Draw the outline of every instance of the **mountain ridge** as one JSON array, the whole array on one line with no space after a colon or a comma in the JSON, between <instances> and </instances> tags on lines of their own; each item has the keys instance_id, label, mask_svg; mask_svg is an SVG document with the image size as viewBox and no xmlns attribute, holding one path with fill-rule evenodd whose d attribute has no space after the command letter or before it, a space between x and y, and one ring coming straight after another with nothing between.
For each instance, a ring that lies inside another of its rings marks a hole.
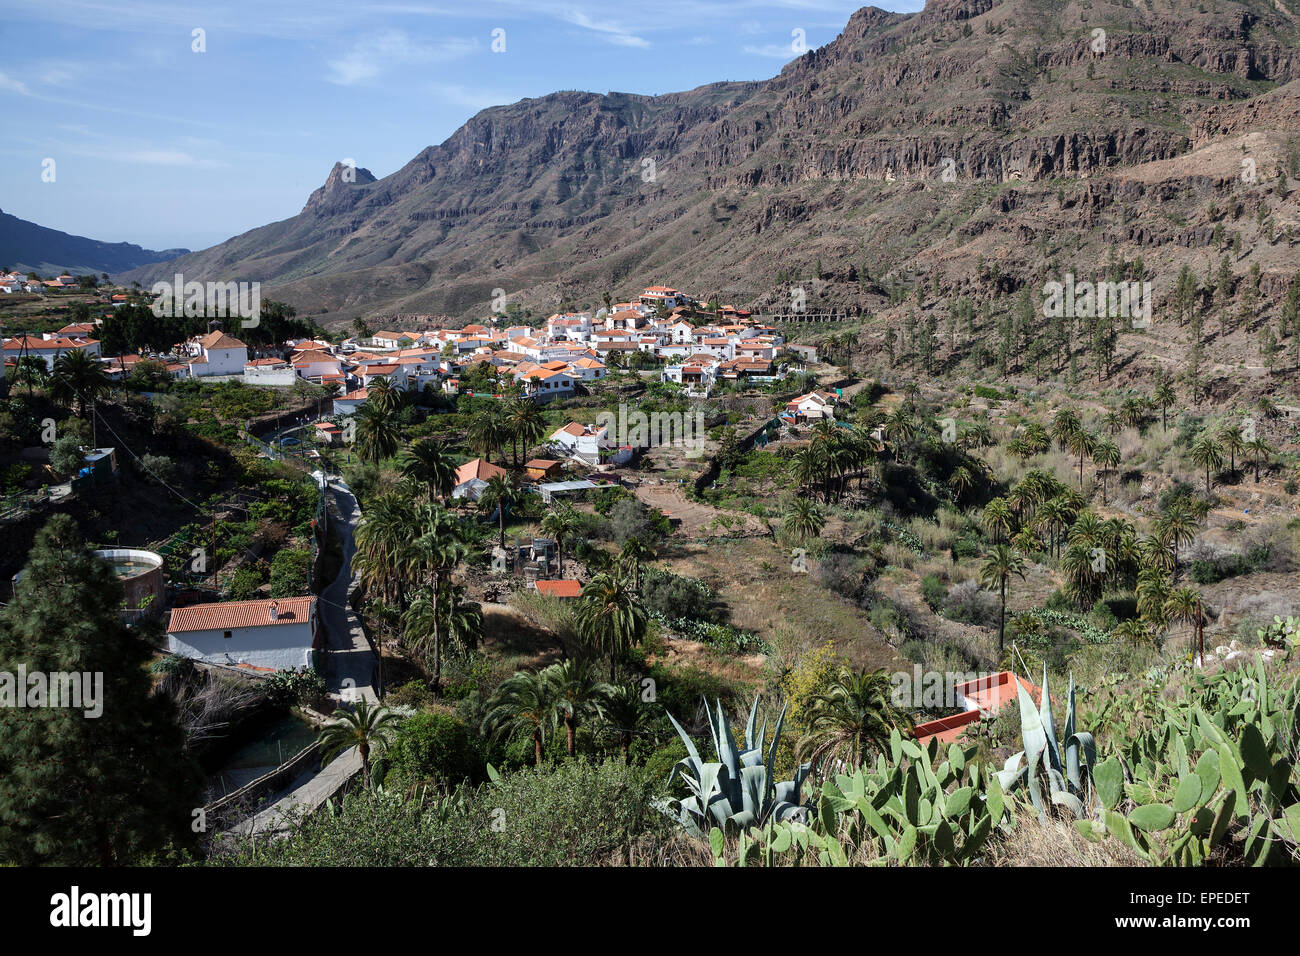
<instances>
[{"instance_id":1,"label":"mountain ridge","mask_svg":"<svg viewBox=\"0 0 1300 956\"><path fill-rule=\"evenodd\" d=\"M909 280L919 266L940 271L939 288L958 292L979 256L1007 256L1007 272L1025 276L1036 267L1016 249L1047 232L1025 214L1051 183L1096 213L1096 183L1154 162L1188 160L1178 172L1180 217L1201 218L1225 186L1192 167L1214 138L1254 132L1282 135L1282 145L1260 158L1262 176L1274 176L1288 162L1289 137L1300 129L1296 110L1300 60L1296 14L1279 2L1222 2L1209 12L1186 0L1129 7L1056 0L932 0L920 13L898 14L869 7L856 11L836 40L795 59L770 81L712 84L663 96L566 91L480 111L440 145L427 147L387 178L343 184L338 163L298 216L255 229L207 250L131 273L143 282L175 270L225 279L260 279L275 294L331 322L401 313L438 313L481 319L497 289L537 312L598 299L600 292L662 281L777 310L793 270L805 276L823 307L875 311L881 299L841 280L857 271ZM1163 227L1135 235L1112 200L1097 235L1140 248L1142 236L1161 236L1155 268L1175 271L1182 263ZM1154 210L1158 189L1128 192ZM1096 51L1096 30L1104 30L1104 53ZM1012 220L1009 243L997 218ZM985 195L1010 189L1019 197Z\"/></svg>"},{"instance_id":2,"label":"mountain ridge","mask_svg":"<svg viewBox=\"0 0 1300 956\"><path fill-rule=\"evenodd\" d=\"M36 272L41 275L120 273L156 262L170 260L189 253L189 249L149 250L127 242L111 243L70 234L31 222L0 210L0 264L25 273Z\"/></svg>"}]
</instances>

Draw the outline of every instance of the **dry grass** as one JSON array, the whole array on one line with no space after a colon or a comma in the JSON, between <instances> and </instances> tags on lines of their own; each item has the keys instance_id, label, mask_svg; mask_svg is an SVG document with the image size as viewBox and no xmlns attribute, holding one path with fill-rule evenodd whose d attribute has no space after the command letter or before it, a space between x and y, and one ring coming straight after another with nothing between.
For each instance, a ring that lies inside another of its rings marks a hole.
<instances>
[{"instance_id":1,"label":"dry grass","mask_svg":"<svg viewBox=\"0 0 1300 956\"><path fill-rule=\"evenodd\" d=\"M1147 865L1132 850L1117 839L1107 837L1095 842L1085 839L1071 823L1055 820L1040 823L1030 811L1018 814L1016 828L1009 834L992 843L985 863L992 866L1041 867L1130 867Z\"/></svg>"}]
</instances>

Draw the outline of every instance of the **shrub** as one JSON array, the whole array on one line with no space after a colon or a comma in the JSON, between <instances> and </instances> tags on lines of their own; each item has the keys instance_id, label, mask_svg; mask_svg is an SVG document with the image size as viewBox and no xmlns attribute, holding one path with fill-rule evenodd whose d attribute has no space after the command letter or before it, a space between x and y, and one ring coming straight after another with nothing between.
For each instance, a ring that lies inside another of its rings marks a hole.
<instances>
[{"instance_id":1,"label":"shrub","mask_svg":"<svg viewBox=\"0 0 1300 956\"><path fill-rule=\"evenodd\" d=\"M65 478L70 478L76 475L84 460L78 439L71 435L65 435L56 440L51 448L49 455L50 464L54 471Z\"/></svg>"},{"instance_id":2,"label":"shrub","mask_svg":"<svg viewBox=\"0 0 1300 956\"><path fill-rule=\"evenodd\" d=\"M304 550L285 549L277 552L272 562L270 580L272 597L276 598L296 596L306 593L309 589L310 554Z\"/></svg>"},{"instance_id":3,"label":"shrub","mask_svg":"<svg viewBox=\"0 0 1300 956\"><path fill-rule=\"evenodd\" d=\"M981 589L974 580L957 584L949 590L943 606L944 615L952 620L974 625L987 627L996 626L999 616L999 600L991 592Z\"/></svg>"},{"instance_id":4,"label":"shrub","mask_svg":"<svg viewBox=\"0 0 1300 956\"><path fill-rule=\"evenodd\" d=\"M922 596L928 606L933 610L938 610L943 604L948 594L948 588L938 576L930 574L924 576L921 580L920 585Z\"/></svg>"},{"instance_id":5,"label":"shrub","mask_svg":"<svg viewBox=\"0 0 1300 956\"><path fill-rule=\"evenodd\" d=\"M390 765L386 786L405 786L419 782L432 781L453 786L467 780L477 782L483 780L484 768L481 741L461 719L442 713L421 713L409 718L402 723L386 755Z\"/></svg>"}]
</instances>

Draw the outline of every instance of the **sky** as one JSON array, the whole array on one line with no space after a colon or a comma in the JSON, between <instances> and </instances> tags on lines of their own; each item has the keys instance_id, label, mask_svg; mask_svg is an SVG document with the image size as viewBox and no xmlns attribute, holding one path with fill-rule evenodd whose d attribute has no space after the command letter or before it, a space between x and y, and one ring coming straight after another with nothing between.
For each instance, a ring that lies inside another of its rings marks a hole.
<instances>
[{"instance_id":1,"label":"sky","mask_svg":"<svg viewBox=\"0 0 1300 956\"><path fill-rule=\"evenodd\" d=\"M428 146L439 144L482 108L567 89L661 94L713 82L768 79L795 57L799 40L810 50L833 40L862 0L448 0L444 2L341 0L259 0L195 4L165 0L0 0L0 110L7 119L0 137L0 209L41 225L108 242L131 242L151 249L204 248L255 227L294 216L337 161L352 161L382 179ZM877 5L900 11L919 10L922 0L878 0Z\"/></svg>"}]
</instances>

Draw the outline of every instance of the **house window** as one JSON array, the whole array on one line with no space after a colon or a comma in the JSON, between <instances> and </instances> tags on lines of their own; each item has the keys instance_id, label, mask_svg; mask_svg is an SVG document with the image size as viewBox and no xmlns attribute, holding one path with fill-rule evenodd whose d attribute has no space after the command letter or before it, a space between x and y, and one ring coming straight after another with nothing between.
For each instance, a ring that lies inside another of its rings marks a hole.
<instances>
[{"instance_id":1,"label":"house window","mask_svg":"<svg viewBox=\"0 0 1300 956\"><path fill-rule=\"evenodd\" d=\"M230 630L226 630L223 635L225 639L232 639L232 633Z\"/></svg>"}]
</instances>

